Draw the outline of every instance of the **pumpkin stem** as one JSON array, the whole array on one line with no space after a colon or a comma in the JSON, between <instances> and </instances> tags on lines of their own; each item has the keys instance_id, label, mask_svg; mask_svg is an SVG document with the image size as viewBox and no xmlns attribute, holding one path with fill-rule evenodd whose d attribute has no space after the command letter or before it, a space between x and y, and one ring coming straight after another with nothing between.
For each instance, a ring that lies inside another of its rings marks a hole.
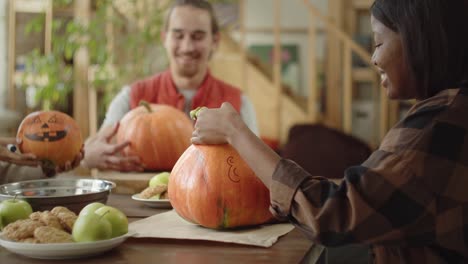
<instances>
[{"instance_id":1,"label":"pumpkin stem","mask_svg":"<svg viewBox=\"0 0 468 264\"><path fill-rule=\"evenodd\" d=\"M47 99L45 99L44 101L43 99L42 105L42 109L43 111L47 111L51 110L52 106L51 105L51 101Z\"/></svg>"},{"instance_id":2,"label":"pumpkin stem","mask_svg":"<svg viewBox=\"0 0 468 264\"><path fill-rule=\"evenodd\" d=\"M198 118L198 114L199 114L201 110L207 109L207 107L203 106L202 107L198 107L195 109L191 110L189 114L191 119L194 120L196 120Z\"/></svg>"},{"instance_id":3,"label":"pumpkin stem","mask_svg":"<svg viewBox=\"0 0 468 264\"><path fill-rule=\"evenodd\" d=\"M41 165L43 173L48 177L51 177L55 175L56 173L56 166L54 162L48 159L44 159L42 160L41 161Z\"/></svg>"},{"instance_id":4,"label":"pumpkin stem","mask_svg":"<svg viewBox=\"0 0 468 264\"><path fill-rule=\"evenodd\" d=\"M154 111L151 108L150 104L148 104L150 103L144 100L141 100L139 103L140 106L144 106L149 113L151 113Z\"/></svg>"}]
</instances>

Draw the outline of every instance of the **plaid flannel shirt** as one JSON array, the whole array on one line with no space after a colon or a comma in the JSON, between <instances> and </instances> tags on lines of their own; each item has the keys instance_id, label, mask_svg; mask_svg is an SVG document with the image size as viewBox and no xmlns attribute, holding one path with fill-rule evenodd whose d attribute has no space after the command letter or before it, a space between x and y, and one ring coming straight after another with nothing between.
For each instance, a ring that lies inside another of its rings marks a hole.
<instances>
[{"instance_id":1,"label":"plaid flannel shirt","mask_svg":"<svg viewBox=\"0 0 468 264\"><path fill-rule=\"evenodd\" d=\"M271 192L271 211L279 218L287 219L306 234L312 240L327 246L335 246L354 243L370 244L375 263L468 263L468 255L468 88L445 90L430 98L419 102L411 108L406 117L390 130L383 140L380 147L361 165L348 168L344 173L343 183L337 185L323 177L310 175L291 160L281 159L272 177Z\"/></svg>"}]
</instances>

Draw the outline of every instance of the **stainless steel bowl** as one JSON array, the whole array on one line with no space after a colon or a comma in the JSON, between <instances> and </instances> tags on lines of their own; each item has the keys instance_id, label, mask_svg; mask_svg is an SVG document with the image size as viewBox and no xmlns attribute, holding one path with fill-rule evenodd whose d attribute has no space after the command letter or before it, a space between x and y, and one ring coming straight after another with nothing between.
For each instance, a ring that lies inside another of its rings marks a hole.
<instances>
[{"instance_id":1,"label":"stainless steel bowl","mask_svg":"<svg viewBox=\"0 0 468 264\"><path fill-rule=\"evenodd\" d=\"M43 180L35 180L18 182L0 185L0 201L14 198L26 200L32 207L34 211L39 211L50 210L56 206L64 206L78 214L82 208L88 204L94 202L100 202L105 204L111 191L116 185L110 181L95 179L45 179Z\"/></svg>"}]
</instances>

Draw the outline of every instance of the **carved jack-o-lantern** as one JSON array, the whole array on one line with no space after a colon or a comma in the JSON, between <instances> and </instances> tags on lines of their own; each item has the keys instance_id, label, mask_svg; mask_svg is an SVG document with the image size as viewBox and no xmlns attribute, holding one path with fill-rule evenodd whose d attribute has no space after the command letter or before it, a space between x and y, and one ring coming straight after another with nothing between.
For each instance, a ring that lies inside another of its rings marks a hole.
<instances>
[{"instance_id":1,"label":"carved jack-o-lantern","mask_svg":"<svg viewBox=\"0 0 468 264\"><path fill-rule=\"evenodd\" d=\"M37 111L26 116L20 125L17 134L17 138L21 140L19 147L22 153L31 153L35 154L37 158L50 161L56 166L62 166L68 161L73 161L80 151L83 143L82 135L78 126L74 119L64 113L56 111Z\"/></svg>"}]
</instances>

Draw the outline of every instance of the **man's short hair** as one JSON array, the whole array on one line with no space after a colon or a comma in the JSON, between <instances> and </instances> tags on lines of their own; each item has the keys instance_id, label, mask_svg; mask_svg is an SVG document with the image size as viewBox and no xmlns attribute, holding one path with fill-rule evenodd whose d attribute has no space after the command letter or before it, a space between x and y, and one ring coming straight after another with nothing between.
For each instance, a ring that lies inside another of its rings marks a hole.
<instances>
[{"instance_id":1,"label":"man's short hair","mask_svg":"<svg viewBox=\"0 0 468 264\"><path fill-rule=\"evenodd\" d=\"M213 6L208 1L202 0L175 0L171 5L166 15L164 23L164 30L167 31L169 27L169 25L170 17L174 8L182 6L189 6L207 11L208 12L210 16L212 33L213 35L218 33L219 31L219 26L214 10Z\"/></svg>"}]
</instances>

